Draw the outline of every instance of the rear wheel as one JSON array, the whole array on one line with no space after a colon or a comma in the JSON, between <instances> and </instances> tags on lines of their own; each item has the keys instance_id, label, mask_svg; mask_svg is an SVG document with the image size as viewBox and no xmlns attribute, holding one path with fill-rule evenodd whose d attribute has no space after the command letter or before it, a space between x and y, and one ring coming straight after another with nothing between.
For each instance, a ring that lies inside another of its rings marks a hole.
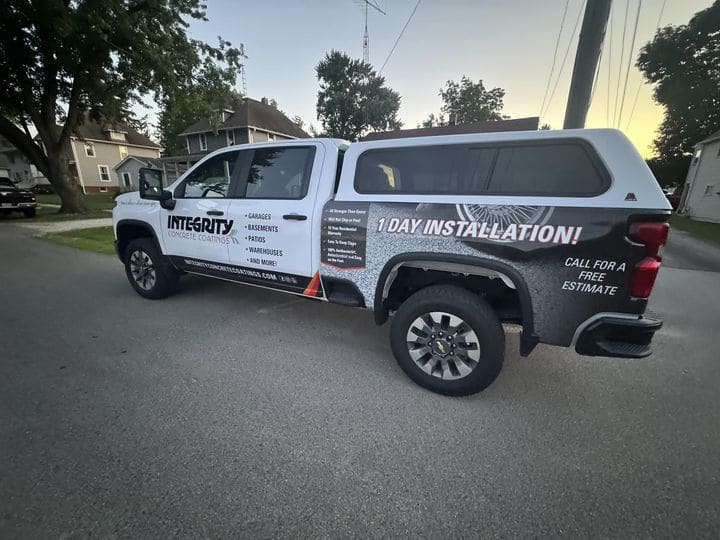
<instances>
[{"instance_id":1,"label":"rear wheel","mask_svg":"<svg viewBox=\"0 0 720 540\"><path fill-rule=\"evenodd\" d=\"M178 288L179 274L170 263L162 254L154 240L147 238L140 238L130 242L126 249L124 259L126 274L130 283L138 294L146 298L153 299L165 298L176 292Z\"/></svg>"},{"instance_id":2,"label":"rear wheel","mask_svg":"<svg viewBox=\"0 0 720 540\"><path fill-rule=\"evenodd\" d=\"M437 393L456 396L473 394L482 390L494 381L501 370L504 356L504 331L496 314L484 300L470 291L451 285L436 285L420 290L402 304L395 315L391 329L391 343L394 354L401 368L418 384Z\"/></svg>"}]
</instances>

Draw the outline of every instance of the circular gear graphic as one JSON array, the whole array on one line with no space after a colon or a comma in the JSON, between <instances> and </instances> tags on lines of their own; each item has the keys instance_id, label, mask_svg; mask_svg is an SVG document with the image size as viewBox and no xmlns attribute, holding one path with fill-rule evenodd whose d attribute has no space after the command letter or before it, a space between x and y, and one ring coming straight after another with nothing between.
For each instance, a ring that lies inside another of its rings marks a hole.
<instances>
[{"instance_id":1,"label":"circular gear graphic","mask_svg":"<svg viewBox=\"0 0 720 540\"><path fill-rule=\"evenodd\" d=\"M490 227L498 223L500 233L512 224L518 225L523 224L535 224L540 225L545 224L553 213L554 208L546 206L504 205L456 204L456 208L459 216L466 221L486 222Z\"/></svg>"}]
</instances>

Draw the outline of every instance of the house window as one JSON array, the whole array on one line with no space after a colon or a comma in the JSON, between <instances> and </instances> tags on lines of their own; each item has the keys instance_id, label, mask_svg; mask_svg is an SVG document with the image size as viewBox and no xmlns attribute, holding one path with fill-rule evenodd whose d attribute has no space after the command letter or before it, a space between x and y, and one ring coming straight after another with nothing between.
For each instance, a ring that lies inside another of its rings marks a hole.
<instances>
[{"instance_id":1,"label":"house window","mask_svg":"<svg viewBox=\"0 0 720 540\"><path fill-rule=\"evenodd\" d=\"M230 129L226 131L227 144L228 146L236 144L235 143L235 141L234 130Z\"/></svg>"},{"instance_id":2,"label":"house window","mask_svg":"<svg viewBox=\"0 0 720 540\"><path fill-rule=\"evenodd\" d=\"M275 141L276 139L274 134L268 134L267 137L268 137L268 141Z\"/></svg>"},{"instance_id":3,"label":"house window","mask_svg":"<svg viewBox=\"0 0 720 540\"><path fill-rule=\"evenodd\" d=\"M132 180L131 173L129 172L123 172L122 174L122 178L124 187L129 188L133 187L132 186Z\"/></svg>"},{"instance_id":4,"label":"house window","mask_svg":"<svg viewBox=\"0 0 720 540\"><path fill-rule=\"evenodd\" d=\"M699 160L702 154L702 148L698 148L695 153L693 158L692 163L693 165L697 163Z\"/></svg>"},{"instance_id":5,"label":"house window","mask_svg":"<svg viewBox=\"0 0 720 540\"><path fill-rule=\"evenodd\" d=\"M94 144L89 142L85 142L84 145L86 157L96 157Z\"/></svg>"},{"instance_id":6,"label":"house window","mask_svg":"<svg viewBox=\"0 0 720 540\"><path fill-rule=\"evenodd\" d=\"M109 133L111 141L112 140L120 141L124 141L126 140L125 133L123 132L114 131L110 130Z\"/></svg>"},{"instance_id":7,"label":"house window","mask_svg":"<svg viewBox=\"0 0 720 540\"><path fill-rule=\"evenodd\" d=\"M720 158L720 145L718 145L718 149L716 157Z\"/></svg>"},{"instance_id":8,"label":"house window","mask_svg":"<svg viewBox=\"0 0 720 540\"><path fill-rule=\"evenodd\" d=\"M99 190L99 192L103 193L107 193L107 187L100 187Z\"/></svg>"},{"instance_id":9,"label":"house window","mask_svg":"<svg viewBox=\"0 0 720 540\"><path fill-rule=\"evenodd\" d=\"M128 155L128 150L126 146L122 145L120 145L119 148L120 158L121 160L125 159Z\"/></svg>"},{"instance_id":10,"label":"house window","mask_svg":"<svg viewBox=\"0 0 720 540\"><path fill-rule=\"evenodd\" d=\"M200 150L202 151L206 151L207 149L207 142L206 135L204 134L199 134L199 142Z\"/></svg>"},{"instance_id":11,"label":"house window","mask_svg":"<svg viewBox=\"0 0 720 540\"><path fill-rule=\"evenodd\" d=\"M714 184L712 185L707 185L705 189L704 195L705 197L709 197L715 194L715 186Z\"/></svg>"},{"instance_id":12,"label":"house window","mask_svg":"<svg viewBox=\"0 0 720 540\"><path fill-rule=\"evenodd\" d=\"M109 166L105 165L98 165L99 174L100 178L100 181L105 182L110 182Z\"/></svg>"}]
</instances>

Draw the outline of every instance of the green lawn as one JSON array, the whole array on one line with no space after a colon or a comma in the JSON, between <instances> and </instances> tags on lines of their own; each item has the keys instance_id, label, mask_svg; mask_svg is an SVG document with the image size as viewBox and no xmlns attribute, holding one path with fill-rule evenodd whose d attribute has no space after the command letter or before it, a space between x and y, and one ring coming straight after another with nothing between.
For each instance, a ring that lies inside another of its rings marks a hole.
<instances>
[{"instance_id":1,"label":"green lawn","mask_svg":"<svg viewBox=\"0 0 720 540\"><path fill-rule=\"evenodd\" d=\"M96 210L110 209L114 208L115 204L112 194L93 194L91 195L85 195L84 200L86 208L91 211ZM55 194L38 194L36 197L39 204L60 204L60 198Z\"/></svg>"},{"instance_id":2,"label":"green lawn","mask_svg":"<svg viewBox=\"0 0 720 540\"><path fill-rule=\"evenodd\" d=\"M693 220L685 216L673 215L670 220L671 227L674 227L686 231L699 238L705 240L720 244L720 223L713 223Z\"/></svg>"},{"instance_id":3,"label":"green lawn","mask_svg":"<svg viewBox=\"0 0 720 540\"><path fill-rule=\"evenodd\" d=\"M0 222L12 220L33 221L61 221L85 219L106 218L110 218L112 215L110 211L114 208L115 202L112 195L104 194L84 195L84 201L87 211L81 214L60 214L57 207L45 207L39 206L37 209L37 214L35 218L26 218L21 212L14 212L6 214L0 214ZM60 198L54 194L38 194L36 197L38 204L60 204Z\"/></svg>"},{"instance_id":4,"label":"green lawn","mask_svg":"<svg viewBox=\"0 0 720 540\"><path fill-rule=\"evenodd\" d=\"M46 234L43 238L55 243L88 251L111 255L115 253L114 246L114 241L113 228L110 226L106 227L101 227L60 232Z\"/></svg>"}]
</instances>

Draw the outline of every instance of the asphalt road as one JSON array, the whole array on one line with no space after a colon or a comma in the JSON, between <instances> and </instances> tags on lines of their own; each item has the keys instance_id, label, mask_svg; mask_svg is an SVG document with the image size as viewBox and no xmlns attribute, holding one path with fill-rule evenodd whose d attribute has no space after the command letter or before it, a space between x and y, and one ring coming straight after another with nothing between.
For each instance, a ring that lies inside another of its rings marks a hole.
<instances>
[{"instance_id":1,"label":"asphalt road","mask_svg":"<svg viewBox=\"0 0 720 540\"><path fill-rule=\"evenodd\" d=\"M473 537L499 536L716 537L720 530L720 307L720 251L673 234L651 305L667 322L656 338L656 353L646 360L586 359L567 349L540 346L529 359L517 356L517 335L508 338L506 367L496 382L482 394L467 398L445 398L416 387L396 365L389 351L387 328L374 326L370 313L201 278L187 277L181 294L163 301L145 301L131 290L116 259L32 240L16 226L1 224L0 241L0 537L377 537L384 536Z\"/></svg>"}]
</instances>

